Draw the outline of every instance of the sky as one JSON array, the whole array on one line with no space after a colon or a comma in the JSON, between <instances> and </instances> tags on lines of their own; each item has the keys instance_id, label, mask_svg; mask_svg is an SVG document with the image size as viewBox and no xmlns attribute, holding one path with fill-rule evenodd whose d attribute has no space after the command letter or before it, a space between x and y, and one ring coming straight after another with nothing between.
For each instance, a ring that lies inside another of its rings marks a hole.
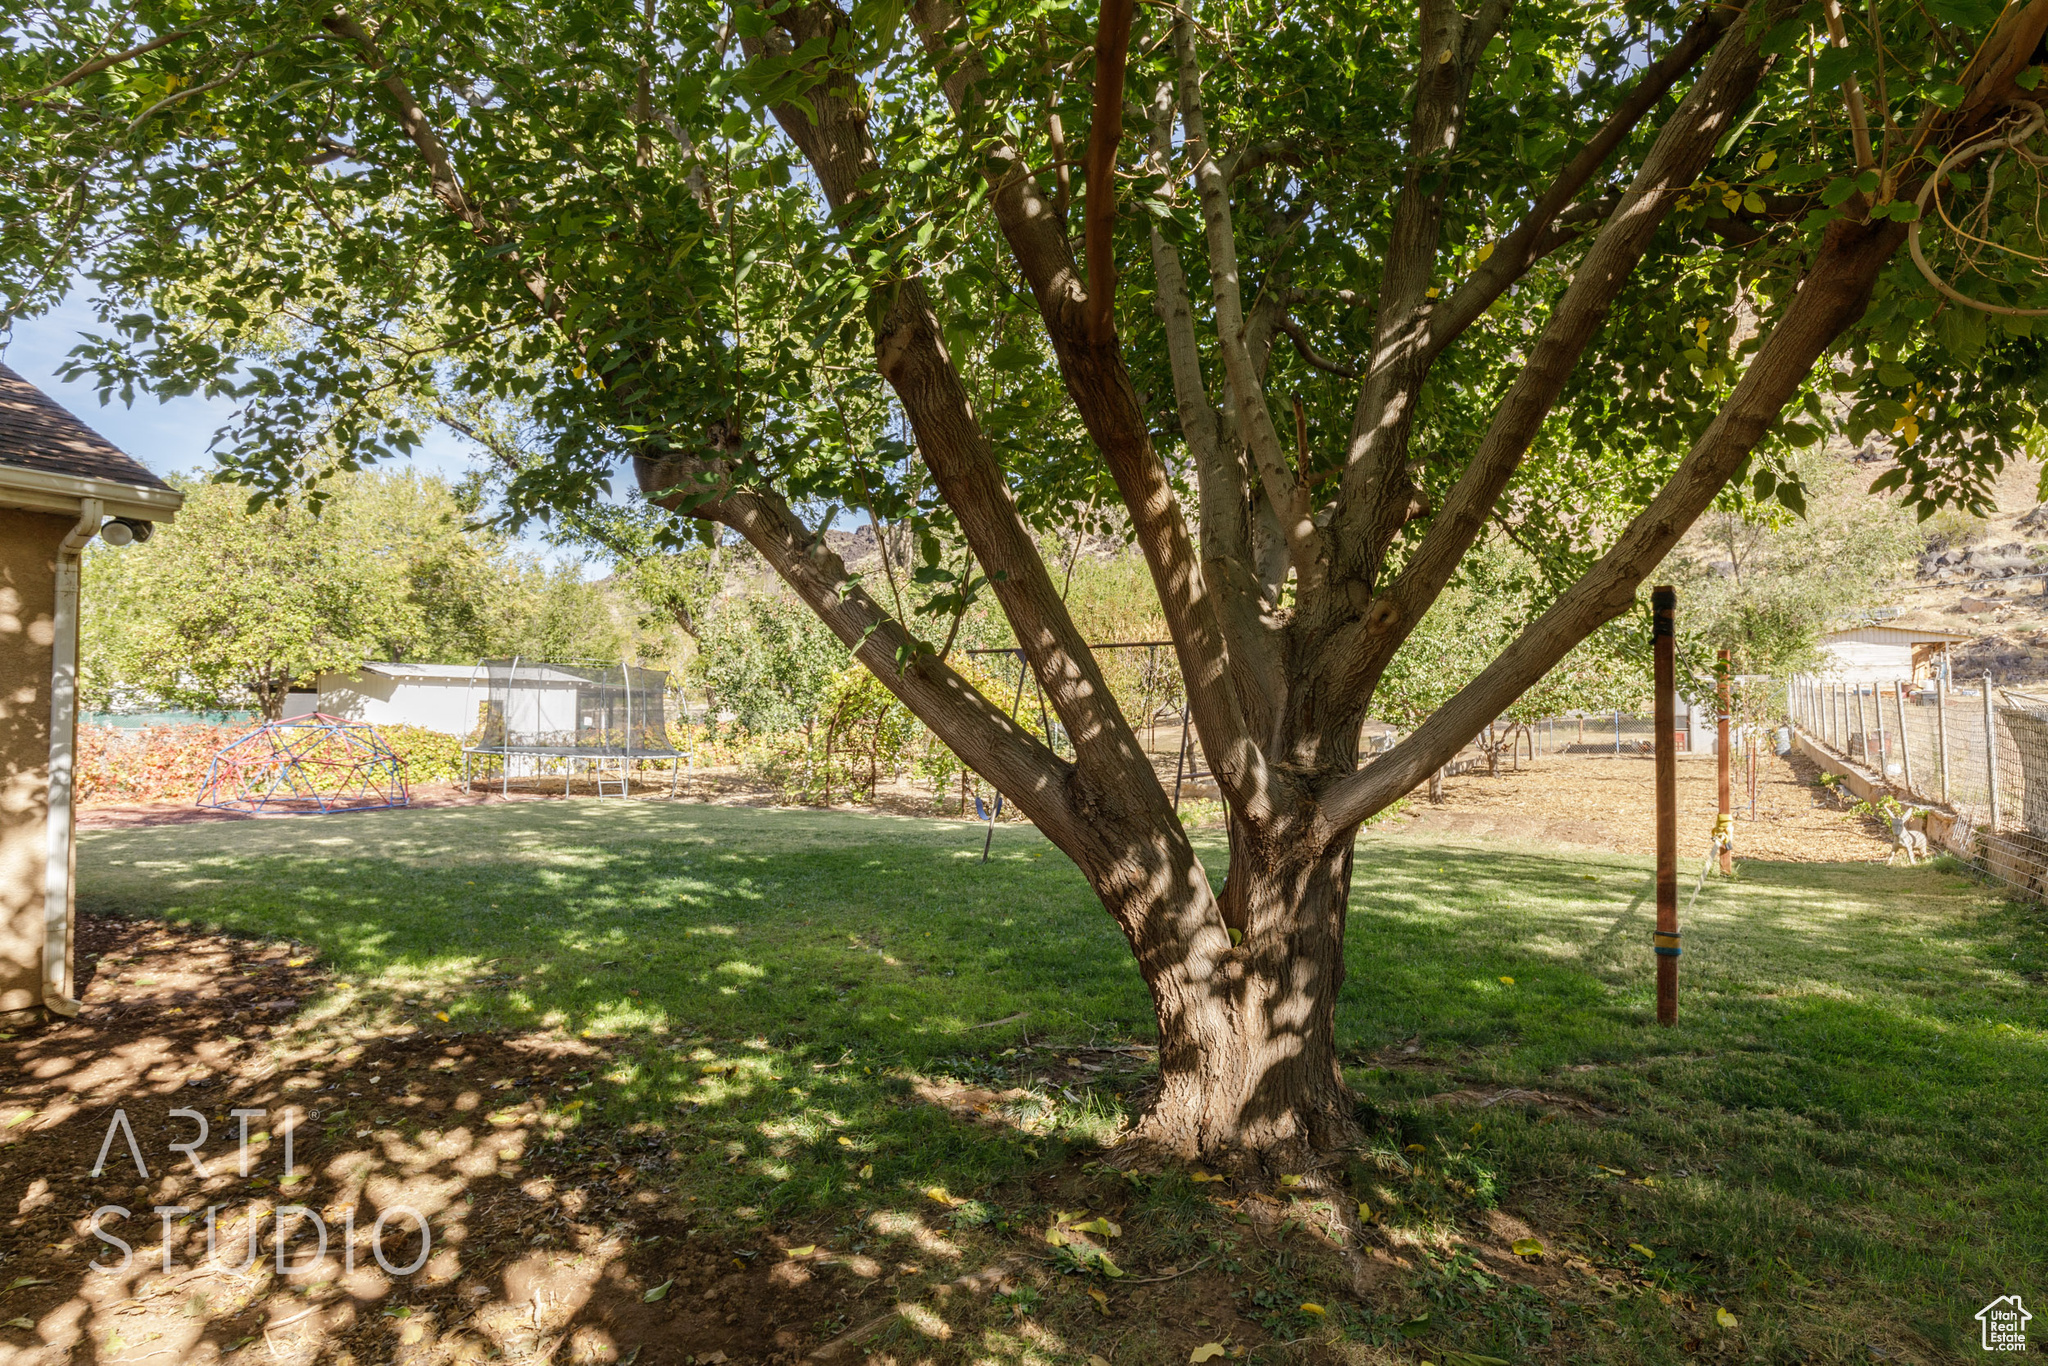
<instances>
[{"instance_id":1,"label":"sky","mask_svg":"<svg viewBox=\"0 0 2048 1366\"><path fill-rule=\"evenodd\" d=\"M178 473L205 474L214 464L208 448L215 432L233 416L234 406L225 400L192 396L160 401L153 395L139 395L132 406L124 406L117 397L104 407L89 376L66 384L56 373L82 332L101 330L85 294L75 288L57 308L38 318L17 320L0 359L101 435L159 475ZM472 468L472 455L464 442L446 431L431 431L409 459L410 467L454 480ZM576 557L547 545L533 536L514 542L522 550L549 565L575 561ZM603 574L603 565L585 564L586 578Z\"/></svg>"}]
</instances>

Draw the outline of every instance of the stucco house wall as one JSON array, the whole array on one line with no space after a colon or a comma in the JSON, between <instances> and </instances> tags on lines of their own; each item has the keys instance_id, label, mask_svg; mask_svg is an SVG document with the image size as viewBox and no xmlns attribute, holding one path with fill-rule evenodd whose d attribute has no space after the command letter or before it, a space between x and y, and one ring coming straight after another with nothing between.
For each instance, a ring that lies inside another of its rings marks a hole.
<instances>
[{"instance_id":1,"label":"stucco house wall","mask_svg":"<svg viewBox=\"0 0 2048 1366\"><path fill-rule=\"evenodd\" d=\"M41 1004L50 708L57 550L75 518L0 507L0 1011L26 1009Z\"/></svg>"},{"instance_id":2,"label":"stucco house wall","mask_svg":"<svg viewBox=\"0 0 2048 1366\"><path fill-rule=\"evenodd\" d=\"M5 365L0 363L0 1013L41 1006L61 1015L75 1014L75 826L71 785L76 736L76 665L80 552L96 536L113 548L145 541L155 525L173 519L184 497ZM50 866L51 849L61 850L62 863Z\"/></svg>"}]
</instances>

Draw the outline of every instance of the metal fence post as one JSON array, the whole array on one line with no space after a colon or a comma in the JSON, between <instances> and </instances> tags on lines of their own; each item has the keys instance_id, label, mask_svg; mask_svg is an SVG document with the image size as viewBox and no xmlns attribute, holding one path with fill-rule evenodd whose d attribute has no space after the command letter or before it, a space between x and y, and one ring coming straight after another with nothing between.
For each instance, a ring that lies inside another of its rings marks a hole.
<instances>
[{"instance_id":1,"label":"metal fence post","mask_svg":"<svg viewBox=\"0 0 2048 1366\"><path fill-rule=\"evenodd\" d=\"M1845 758L1848 752L1849 723L1848 718L1848 696L1846 683L1837 683L1835 691L1836 735L1835 752Z\"/></svg>"},{"instance_id":2,"label":"metal fence post","mask_svg":"<svg viewBox=\"0 0 2048 1366\"><path fill-rule=\"evenodd\" d=\"M1936 683L1936 708L1940 799L1943 805L1950 804L1950 788L1946 715L1947 679L1937 674Z\"/></svg>"},{"instance_id":3,"label":"metal fence post","mask_svg":"<svg viewBox=\"0 0 2048 1366\"><path fill-rule=\"evenodd\" d=\"M1903 779L1905 788L1910 795L1915 791L1915 787L1904 699L1906 688L1906 680L1899 680L1896 684L1895 700L1897 725L1901 746Z\"/></svg>"},{"instance_id":4,"label":"metal fence post","mask_svg":"<svg viewBox=\"0 0 2048 1366\"><path fill-rule=\"evenodd\" d=\"M1986 675L1982 678L1983 712L1986 742L1986 758L1990 831L1994 836L2000 829L2001 809L1994 706L1991 695L1991 679Z\"/></svg>"},{"instance_id":5,"label":"metal fence post","mask_svg":"<svg viewBox=\"0 0 2048 1366\"><path fill-rule=\"evenodd\" d=\"M1621 711L1617 708L1614 713L1614 731L1613 752L1617 757L1621 751Z\"/></svg>"}]
</instances>

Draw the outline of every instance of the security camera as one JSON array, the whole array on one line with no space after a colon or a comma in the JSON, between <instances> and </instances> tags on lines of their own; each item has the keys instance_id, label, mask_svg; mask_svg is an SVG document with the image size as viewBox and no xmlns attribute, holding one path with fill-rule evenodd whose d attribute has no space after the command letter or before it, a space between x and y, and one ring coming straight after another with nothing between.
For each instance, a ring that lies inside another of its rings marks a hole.
<instances>
[{"instance_id":1,"label":"security camera","mask_svg":"<svg viewBox=\"0 0 2048 1366\"><path fill-rule=\"evenodd\" d=\"M143 520L116 518L104 524L101 529L101 537L107 544L118 547L148 541L153 533L153 523Z\"/></svg>"}]
</instances>

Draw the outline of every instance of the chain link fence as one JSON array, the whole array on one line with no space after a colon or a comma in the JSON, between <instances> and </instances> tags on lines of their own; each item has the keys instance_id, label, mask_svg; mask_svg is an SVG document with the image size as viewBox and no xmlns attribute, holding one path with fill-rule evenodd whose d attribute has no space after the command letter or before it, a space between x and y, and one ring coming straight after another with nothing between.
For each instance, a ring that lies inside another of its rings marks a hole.
<instances>
[{"instance_id":1,"label":"chain link fence","mask_svg":"<svg viewBox=\"0 0 2048 1366\"><path fill-rule=\"evenodd\" d=\"M1792 722L1814 745L1881 781L1902 806L1930 808L1929 840L1979 865L1991 878L2037 899L2048 885L2048 696L1997 687L1989 677L1959 686L1925 681L1871 682L1808 676L1794 679L1787 695Z\"/></svg>"}]
</instances>

